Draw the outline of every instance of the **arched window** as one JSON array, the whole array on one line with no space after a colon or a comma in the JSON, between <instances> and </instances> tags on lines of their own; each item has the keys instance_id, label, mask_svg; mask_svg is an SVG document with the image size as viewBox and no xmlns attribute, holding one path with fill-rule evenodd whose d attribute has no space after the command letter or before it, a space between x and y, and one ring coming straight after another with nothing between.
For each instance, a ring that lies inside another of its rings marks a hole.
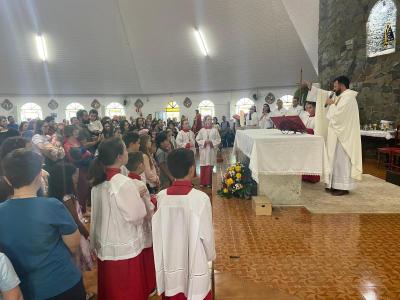
<instances>
[{"instance_id":1,"label":"arched window","mask_svg":"<svg viewBox=\"0 0 400 300\"><path fill-rule=\"evenodd\" d=\"M170 101L167 106L165 110L166 112L167 119L172 119L176 118L177 121L179 121L180 115L180 108L178 104L174 101Z\"/></svg>"},{"instance_id":2,"label":"arched window","mask_svg":"<svg viewBox=\"0 0 400 300\"><path fill-rule=\"evenodd\" d=\"M71 104L67 105L65 113L66 113L66 120L69 121L72 117L76 117L76 113L80 110L83 110L84 108L84 106L79 103L75 103L75 102L73 103L69 103Z\"/></svg>"},{"instance_id":3,"label":"arched window","mask_svg":"<svg viewBox=\"0 0 400 300\"><path fill-rule=\"evenodd\" d=\"M214 103L208 100L204 100L202 101L201 101L198 107L198 109L200 113L202 116L203 117L207 115L209 115L212 117L216 116L215 115L215 107Z\"/></svg>"},{"instance_id":4,"label":"arched window","mask_svg":"<svg viewBox=\"0 0 400 300\"><path fill-rule=\"evenodd\" d=\"M391 53L395 52L396 42L396 21L397 11L396 4L391 0L380 0L372 7L367 24L367 40L366 45L368 57L372 57Z\"/></svg>"},{"instance_id":5,"label":"arched window","mask_svg":"<svg viewBox=\"0 0 400 300\"><path fill-rule=\"evenodd\" d=\"M279 98L280 99L281 99L283 103L283 107L286 109L290 109L292 106L293 96L291 95L285 95Z\"/></svg>"},{"instance_id":6,"label":"arched window","mask_svg":"<svg viewBox=\"0 0 400 300\"><path fill-rule=\"evenodd\" d=\"M115 116L125 116L125 109L123 105L114 101L106 106L105 115L111 118Z\"/></svg>"},{"instance_id":7,"label":"arched window","mask_svg":"<svg viewBox=\"0 0 400 300\"><path fill-rule=\"evenodd\" d=\"M254 103L251 99L247 98L241 98L236 104L236 113L239 114L240 114L240 111L242 111L246 114L248 113L250 109L254 104Z\"/></svg>"},{"instance_id":8,"label":"arched window","mask_svg":"<svg viewBox=\"0 0 400 300\"><path fill-rule=\"evenodd\" d=\"M21 112L21 121L28 121L36 119L43 119L43 113L41 107L35 103L27 103L23 105L22 104L20 114Z\"/></svg>"}]
</instances>

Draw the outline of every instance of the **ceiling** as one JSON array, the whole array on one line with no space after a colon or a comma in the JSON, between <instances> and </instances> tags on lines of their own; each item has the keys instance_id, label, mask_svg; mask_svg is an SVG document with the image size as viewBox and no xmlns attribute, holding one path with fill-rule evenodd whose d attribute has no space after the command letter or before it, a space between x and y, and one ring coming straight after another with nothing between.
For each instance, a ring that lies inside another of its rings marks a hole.
<instances>
[{"instance_id":1,"label":"ceiling","mask_svg":"<svg viewBox=\"0 0 400 300\"><path fill-rule=\"evenodd\" d=\"M0 94L16 94L45 95L49 94L82 95L126 95L213 91L225 91L261 87L294 86L298 81L301 67L305 78L313 79L317 77L319 4L317 0L147 0L0 0ZM41 62L36 51L35 36L39 31L45 36L49 55L47 64ZM209 57L202 56L193 34L194 26L202 31L209 49Z\"/></svg>"}]
</instances>

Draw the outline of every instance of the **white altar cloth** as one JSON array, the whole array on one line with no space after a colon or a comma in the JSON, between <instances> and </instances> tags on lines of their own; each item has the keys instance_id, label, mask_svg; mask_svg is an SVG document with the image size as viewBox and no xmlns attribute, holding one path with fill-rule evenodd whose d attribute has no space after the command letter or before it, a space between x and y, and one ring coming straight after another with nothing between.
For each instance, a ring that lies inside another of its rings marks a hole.
<instances>
[{"instance_id":1,"label":"white altar cloth","mask_svg":"<svg viewBox=\"0 0 400 300\"><path fill-rule=\"evenodd\" d=\"M259 177L262 175L320 175L323 182L329 182L329 166L323 137L306 134L283 134L280 130L274 129L251 129L247 130L237 130L234 145L234 151L239 150L248 157L250 158L250 162L249 167L252 172L252 176L255 181L260 182Z\"/></svg>"},{"instance_id":2,"label":"white altar cloth","mask_svg":"<svg viewBox=\"0 0 400 300\"><path fill-rule=\"evenodd\" d=\"M361 130L361 136L367 136L371 137L384 138L388 140L396 138L395 137L395 135L396 131L392 130L388 131L378 130Z\"/></svg>"}]
</instances>

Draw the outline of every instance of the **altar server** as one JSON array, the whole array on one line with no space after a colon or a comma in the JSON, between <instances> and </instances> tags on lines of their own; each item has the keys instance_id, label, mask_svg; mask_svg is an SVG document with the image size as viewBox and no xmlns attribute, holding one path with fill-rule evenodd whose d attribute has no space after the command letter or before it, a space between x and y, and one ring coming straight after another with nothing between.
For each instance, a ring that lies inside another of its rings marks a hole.
<instances>
[{"instance_id":1,"label":"altar server","mask_svg":"<svg viewBox=\"0 0 400 300\"><path fill-rule=\"evenodd\" d=\"M300 117L304 124L307 129L307 132L311 134L314 134L315 124L315 113L316 103L312 101L307 101L305 106L306 110L301 113Z\"/></svg>"},{"instance_id":2,"label":"altar server","mask_svg":"<svg viewBox=\"0 0 400 300\"><path fill-rule=\"evenodd\" d=\"M128 177L132 179L139 191L145 190L145 193L141 193L142 200L146 207L147 214L143 221L142 228L143 251L141 256L143 260L143 264L146 277L146 283L148 295L155 293L156 283L154 260L152 242L152 237L151 222L155 207L151 201L150 193L147 189L146 184L142 179L141 174L145 172L144 155L141 151L129 153L128 158L128 162L125 167L129 170Z\"/></svg>"},{"instance_id":3,"label":"altar server","mask_svg":"<svg viewBox=\"0 0 400 300\"><path fill-rule=\"evenodd\" d=\"M184 148L192 150L195 154L196 150L195 145L195 137L194 133L190 129L189 122L187 119L183 119L185 120L182 120L181 128L182 128L178 133L176 140L177 147L180 148Z\"/></svg>"},{"instance_id":4,"label":"altar server","mask_svg":"<svg viewBox=\"0 0 400 300\"><path fill-rule=\"evenodd\" d=\"M256 107L255 105L251 107L247 115L246 116L246 126L258 126L259 119L257 114Z\"/></svg>"},{"instance_id":5,"label":"altar server","mask_svg":"<svg viewBox=\"0 0 400 300\"><path fill-rule=\"evenodd\" d=\"M200 185L211 187L212 183L212 173L213 167L216 163L216 159L217 155L218 147L221 141L221 139L218 130L212 127L212 120L211 116L206 116L204 119L204 126L199 132L196 138L196 140L199 146L200 156Z\"/></svg>"},{"instance_id":6,"label":"altar server","mask_svg":"<svg viewBox=\"0 0 400 300\"><path fill-rule=\"evenodd\" d=\"M206 193L192 188L192 181L195 169L195 161L193 152L187 149L181 149L172 150L168 157L168 167L176 179L172 186L158 193L158 208L152 220L154 254L156 270L157 289L163 300L195 300L212 299L211 290L211 283L209 267L209 262L216 258L212 219L212 210L210 200Z\"/></svg>"},{"instance_id":7,"label":"altar server","mask_svg":"<svg viewBox=\"0 0 400 300\"><path fill-rule=\"evenodd\" d=\"M278 99L277 102L277 106L276 110L272 111L271 116L274 117L285 116L287 114L287 110L283 107L283 101L280 99Z\"/></svg>"},{"instance_id":8,"label":"altar server","mask_svg":"<svg viewBox=\"0 0 400 300\"><path fill-rule=\"evenodd\" d=\"M288 110L286 115L289 116L298 116L304 111L303 107L299 104L299 98L296 96L294 96L292 102L292 107Z\"/></svg>"},{"instance_id":9,"label":"altar server","mask_svg":"<svg viewBox=\"0 0 400 300\"><path fill-rule=\"evenodd\" d=\"M362 180L362 156L360 126L358 105L356 100L357 92L349 89L350 81L346 76L339 76L334 81L334 92L324 91L313 85L310 92L317 95L317 107L315 125L315 129L316 133L325 137L326 132L326 142L330 171L330 179L327 190L336 196L340 196L348 194L349 190L353 190L356 186L357 181Z\"/></svg>"},{"instance_id":10,"label":"altar server","mask_svg":"<svg viewBox=\"0 0 400 300\"><path fill-rule=\"evenodd\" d=\"M270 117L271 117L271 112L270 107L266 102L263 106L263 111L261 116L259 120L259 127L262 129L268 129L273 128L273 123Z\"/></svg>"},{"instance_id":11,"label":"altar server","mask_svg":"<svg viewBox=\"0 0 400 300\"><path fill-rule=\"evenodd\" d=\"M130 299L145 300L149 297L142 255L143 246L142 235L142 224L147 215L146 206L142 200L137 185L128 177L120 174L120 168L128 162L128 153L124 144L120 138L115 137L103 141L98 148L98 156L93 162L89 170L89 179L93 186L92 191L92 222L90 227L91 245L96 252L98 259L98 300L116 299L121 300Z\"/></svg>"}]
</instances>

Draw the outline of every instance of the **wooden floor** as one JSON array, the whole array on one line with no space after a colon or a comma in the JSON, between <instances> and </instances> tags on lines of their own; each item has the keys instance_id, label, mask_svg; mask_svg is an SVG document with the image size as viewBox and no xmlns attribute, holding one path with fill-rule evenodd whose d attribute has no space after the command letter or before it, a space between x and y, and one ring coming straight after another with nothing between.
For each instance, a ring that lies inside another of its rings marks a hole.
<instances>
[{"instance_id":1,"label":"wooden floor","mask_svg":"<svg viewBox=\"0 0 400 300\"><path fill-rule=\"evenodd\" d=\"M229 151L223 151L224 163L218 165L213 188L213 208L217 258L215 262L215 298L225 300L249 300L264 299L279 300L288 299L363 299L367 300L390 299L400 299L400 215L392 214L357 214L313 215L303 208L293 208L275 209L272 217L256 216L252 212L249 201L244 200L222 199L215 194L220 178L221 170L226 168L234 160ZM364 172L385 179L385 170L377 168L375 161L365 161ZM89 291L96 292L96 271L84 273L85 283Z\"/></svg>"}]
</instances>

